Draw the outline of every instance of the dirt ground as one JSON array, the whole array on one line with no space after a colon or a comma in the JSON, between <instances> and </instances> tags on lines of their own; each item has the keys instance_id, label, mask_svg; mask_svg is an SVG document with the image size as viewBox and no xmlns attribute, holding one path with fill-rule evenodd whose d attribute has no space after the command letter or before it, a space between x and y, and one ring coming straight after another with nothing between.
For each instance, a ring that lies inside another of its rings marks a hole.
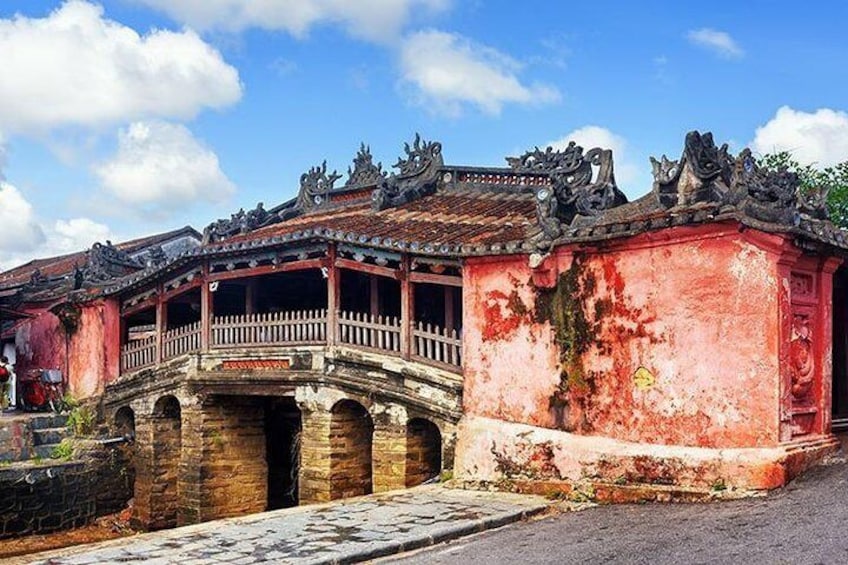
<instances>
[{"instance_id":1,"label":"dirt ground","mask_svg":"<svg viewBox=\"0 0 848 565\"><path fill-rule=\"evenodd\" d=\"M42 535L34 535L0 541L0 559L77 545L102 541L134 535L136 532L129 527L130 510L126 510L120 513L101 517L90 525L85 527Z\"/></svg>"}]
</instances>

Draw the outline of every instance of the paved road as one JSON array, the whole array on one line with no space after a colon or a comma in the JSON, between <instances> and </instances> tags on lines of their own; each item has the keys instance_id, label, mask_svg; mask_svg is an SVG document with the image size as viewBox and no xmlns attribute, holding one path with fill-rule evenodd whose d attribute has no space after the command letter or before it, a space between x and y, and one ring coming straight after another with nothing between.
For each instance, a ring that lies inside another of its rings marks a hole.
<instances>
[{"instance_id":1,"label":"paved road","mask_svg":"<svg viewBox=\"0 0 848 565\"><path fill-rule=\"evenodd\" d=\"M137 563L145 565L174 564L194 565L227 563L237 565L259 563L317 564L357 561L396 553L513 522L548 507L545 499L502 493L492 493L451 490L438 486L425 486L398 493L352 499L319 506L309 506L208 523L108 542L85 547L49 552L15 561L59 565L88 565L112 563Z\"/></svg>"},{"instance_id":2,"label":"paved road","mask_svg":"<svg viewBox=\"0 0 848 565\"><path fill-rule=\"evenodd\" d=\"M428 564L529 564L614 563L653 564L702 563L787 564L848 563L848 463L840 457L810 472L784 489L766 497L707 504L605 506L514 525L433 547L402 559L385 559L403 565Z\"/></svg>"}]
</instances>

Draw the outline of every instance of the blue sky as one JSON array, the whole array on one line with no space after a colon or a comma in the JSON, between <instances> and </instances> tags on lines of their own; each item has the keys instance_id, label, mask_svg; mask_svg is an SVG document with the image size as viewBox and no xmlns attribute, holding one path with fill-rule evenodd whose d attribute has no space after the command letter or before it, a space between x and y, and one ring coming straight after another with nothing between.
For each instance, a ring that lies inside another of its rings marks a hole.
<instances>
[{"instance_id":1,"label":"blue sky","mask_svg":"<svg viewBox=\"0 0 848 565\"><path fill-rule=\"evenodd\" d=\"M813 10L789 2L605 2L589 3L426 0L138 0L83 1L6 0L0 10L0 269L37 257L76 250L107 238L119 240L190 224L200 229L212 220L261 201L272 206L295 195L300 174L326 158L330 167L345 171L362 140L370 145L377 160L391 166L415 132L442 142L447 163L503 166L503 156L572 138L585 145L613 147L619 184L632 199L650 190L649 155L678 155L688 129L710 130L736 150L751 144L755 150L792 149L801 160L827 165L848 159L848 128L846 8L843 2L819 2Z\"/></svg>"}]
</instances>

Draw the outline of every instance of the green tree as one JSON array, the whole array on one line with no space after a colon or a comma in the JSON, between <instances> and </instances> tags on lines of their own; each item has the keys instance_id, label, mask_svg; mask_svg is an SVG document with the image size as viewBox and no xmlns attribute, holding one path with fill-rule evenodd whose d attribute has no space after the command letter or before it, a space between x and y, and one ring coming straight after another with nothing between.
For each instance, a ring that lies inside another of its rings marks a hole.
<instances>
[{"instance_id":1,"label":"green tree","mask_svg":"<svg viewBox=\"0 0 848 565\"><path fill-rule=\"evenodd\" d=\"M829 189L827 202L829 215L834 224L844 228L848 228L848 160L832 166L821 169L812 164L802 165L794 158L790 152L783 151L764 155L759 160L759 164L763 167L770 170L777 170L786 169L799 175L802 190L810 190L821 187Z\"/></svg>"}]
</instances>

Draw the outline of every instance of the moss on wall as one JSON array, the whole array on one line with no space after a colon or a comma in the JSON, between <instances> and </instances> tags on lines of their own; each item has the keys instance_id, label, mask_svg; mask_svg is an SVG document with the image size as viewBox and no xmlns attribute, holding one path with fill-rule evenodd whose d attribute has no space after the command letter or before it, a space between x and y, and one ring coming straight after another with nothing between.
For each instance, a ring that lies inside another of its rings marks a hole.
<instances>
[{"instance_id":1,"label":"moss on wall","mask_svg":"<svg viewBox=\"0 0 848 565\"><path fill-rule=\"evenodd\" d=\"M603 347L600 338L603 320L612 312L612 300L608 298L595 298L597 283L595 274L585 266L585 257L576 253L569 269L559 275L556 285L551 289L537 289L536 308L535 314L537 322L551 324L560 356L560 382L557 389L550 397L549 407L553 412L558 427L569 428L567 411L570 398L591 393L593 389L593 374L584 367L582 360L584 354L593 346Z\"/></svg>"}]
</instances>

